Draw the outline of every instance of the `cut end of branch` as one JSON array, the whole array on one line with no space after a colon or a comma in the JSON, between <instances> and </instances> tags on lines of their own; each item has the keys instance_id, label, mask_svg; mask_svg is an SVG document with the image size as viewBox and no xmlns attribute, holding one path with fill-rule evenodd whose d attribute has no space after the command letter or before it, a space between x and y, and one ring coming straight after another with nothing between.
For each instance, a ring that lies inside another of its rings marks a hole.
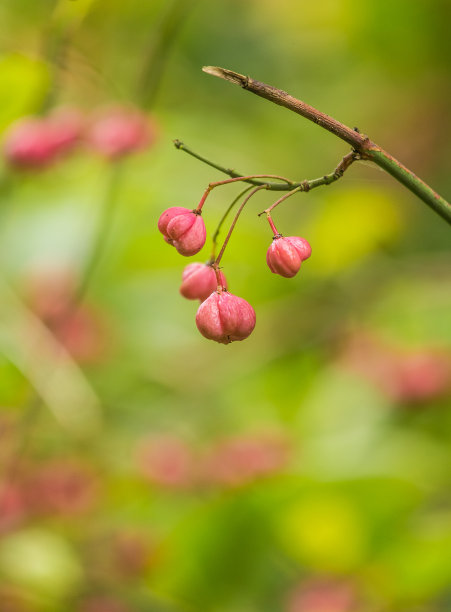
<instances>
[{"instance_id":1,"label":"cut end of branch","mask_svg":"<svg viewBox=\"0 0 451 612\"><path fill-rule=\"evenodd\" d=\"M201 69L206 73L233 83L245 88L247 87L249 78L246 76L230 70L219 67L211 66L205 66Z\"/></svg>"}]
</instances>

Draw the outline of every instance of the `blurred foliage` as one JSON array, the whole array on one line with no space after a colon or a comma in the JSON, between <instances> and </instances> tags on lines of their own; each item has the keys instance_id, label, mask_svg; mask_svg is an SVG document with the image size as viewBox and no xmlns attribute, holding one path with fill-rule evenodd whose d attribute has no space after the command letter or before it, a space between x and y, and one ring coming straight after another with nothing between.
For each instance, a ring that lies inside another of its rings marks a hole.
<instances>
[{"instance_id":1,"label":"blurred foliage","mask_svg":"<svg viewBox=\"0 0 451 612\"><path fill-rule=\"evenodd\" d=\"M273 173L301 180L329 173L347 151L343 143L309 122L200 72L201 65L222 65L280 87L372 137L444 195L451 192L449 169L449 3L444 0L355 1L237 0L154 0L3 0L0 6L0 130L5 143L12 123L29 114L45 118L62 105L80 109L88 126L110 105L141 108L155 130L148 148L116 162L85 145L47 167L20 170L0 161L0 610L7 612L266 612L445 612L451 608L451 411L451 260L449 226L389 176L366 164L354 164L338 183L290 199L275 211L274 220L284 235L302 235L312 244L313 256L290 281L270 274L264 256L272 237L260 212L272 201L271 193L261 193L245 208L222 261L232 292L249 299L258 314L255 332L244 342L222 347L199 336L194 321L197 304L184 300L177 291L185 261L163 241L155 222L168 206L196 206L207 184L222 175L172 147L178 137L200 154L246 173ZM235 185L213 191L203 212L209 235L239 188ZM70 303L90 261L94 265L81 302L59 319L61 304ZM122 166L114 184L115 210L107 207L117 163ZM208 259L210 244L203 251L190 262Z\"/></svg>"}]
</instances>

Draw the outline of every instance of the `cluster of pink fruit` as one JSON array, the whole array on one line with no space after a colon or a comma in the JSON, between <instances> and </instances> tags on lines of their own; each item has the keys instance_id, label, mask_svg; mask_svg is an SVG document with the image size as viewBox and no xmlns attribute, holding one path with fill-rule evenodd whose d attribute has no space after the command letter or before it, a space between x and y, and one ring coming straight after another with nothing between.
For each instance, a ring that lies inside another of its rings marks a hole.
<instances>
[{"instance_id":1,"label":"cluster of pink fruit","mask_svg":"<svg viewBox=\"0 0 451 612\"><path fill-rule=\"evenodd\" d=\"M59 458L42 464L25 466L14 480L0 480L0 534L9 531L27 520L34 520L40 516L74 517L83 515L92 510L99 498L100 488L97 476L89 465L74 459Z\"/></svg>"},{"instance_id":2,"label":"cluster of pink fruit","mask_svg":"<svg viewBox=\"0 0 451 612\"><path fill-rule=\"evenodd\" d=\"M6 134L3 147L5 158L10 165L17 168L37 169L46 167L70 152L77 146L82 143L109 159L116 159L147 146L155 138L155 130L146 117L137 109L117 106L97 111L91 118L85 118L79 109L69 108L58 109L45 116L37 116L25 117L12 124Z\"/></svg>"},{"instance_id":3,"label":"cluster of pink fruit","mask_svg":"<svg viewBox=\"0 0 451 612\"><path fill-rule=\"evenodd\" d=\"M363 329L357 329L348 339L341 356L341 363L348 369L372 383L392 401L405 405L419 405L446 397L451 391L451 354L437 347L424 347L420 350L398 346L381 340L376 334Z\"/></svg>"},{"instance_id":4,"label":"cluster of pink fruit","mask_svg":"<svg viewBox=\"0 0 451 612\"><path fill-rule=\"evenodd\" d=\"M182 439L172 435L151 436L142 440L137 449L136 456L137 467L142 476L154 485L170 489L186 490L190 488L210 486L231 487L246 485L260 478L266 477L281 471L288 465L291 449L289 440L280 434L261 432L257 433L232 436L215 442L200 453Z\"/></svg>"},{"instance_id":5,"label":"cluster of pink fruit","mask_svg":"<svg viewBox=\"0 0 451 612\"><path fill-rule=\"evenodd\" d=\"M181 294L188 299L199 299L201 303L196 315L196 323L201 335L222 344L243 340L249 336L255 327L256 317L254 309L246 300L228 292L225 276L219 269L219 263L231 232L235 224L235 219L219 255L206 263L192 263L185 267L182 278ZM214 186L237 180L232 179L216 184L212 183L208 188L197 208L193 210L182 207L172 207L163 212L158 221L158 228L167 243L175 247L181 255L190 256L197 254L204 246L206 239L206 229L201 214L202 207L209 192ZM311 247L305 239L300 237L285 237L277 231L268 209L267 217L274 234L272 243L267 251L266 260L271 272L289 278L295 276L299 270L302 262L311 256Z\"/></svg>"}]
</instances>

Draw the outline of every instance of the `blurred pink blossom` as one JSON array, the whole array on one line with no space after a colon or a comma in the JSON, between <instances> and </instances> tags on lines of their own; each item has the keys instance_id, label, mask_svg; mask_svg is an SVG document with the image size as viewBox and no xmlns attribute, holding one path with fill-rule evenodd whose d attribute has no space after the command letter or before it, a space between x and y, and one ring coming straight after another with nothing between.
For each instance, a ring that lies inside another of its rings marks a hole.
<instances>
[{"instance_id":1,"label":"blurred pink blossom","mask_svg":"<svg viewBox=\"0 0 451 612\"><path fill-rule=\"evenodd\" d=\"M113 560L116 568L121 576L126 577L132 577L138 575L144 571L149 561L151 553L151 546L147 534L129 530L117 533L113 541Z\"/></svg>"},{"instance_id":2,"label":"blurred pink blossom","mask_svg":"<svg viewBox=\"0 0 451 612\"><path fill-rule=\"evenodd\" d=\"M84 600L79 608L78 612L131 612L130 608L126 607L122 602L108 595L95 595L97 596L92 596Z\"/></svg>"},{"instance_id":3,"label":"blurred pink blossom","mask_svg":"<svg viewBox=\"0 0 451 612\"><path fill-rule=\"evenodd\" d=\"M38 168L49 164L54 160L56 151L53 133L49 126L48 122L44 119L36 117L25 117L11 125L6 134L4 145L4 153L7 160L10 164L17 167Z\"/></svg>"},{"instance_id":4,"label":"blurred pink blossom","mask_svg":"<svg viewBox=\"0 0 451 612\"><path fill-rule=\"evenodd\" d=\"M6 480L0 482L0 533L8 531L18 525L26 515L26 506L25 497L21 485L15 482L9 482Z\"/></svg>"},{"instance_id":5,"label":"blurred pink blossom","mask_svg":"<svg viewBox=\"0 0 451 612\"><path fill-rule=\"evenodd\" d=\"M223 440L208 453L205 459L204 474L207 482L232 486L244 484L257 478L271 474L281 470L287 464L289 452L287 441L280 436L265 434L255 435L249 436L238 436Z\"/></svg>"},{"instance_id":6,"label":"blurred pink blossom","mask_svg":"<svg viewBox=\"0 0 451 612\"><path fill-rule=\"evenodd\" d=\"M353 336L342 353L341 362L348 368L374 383L379 389L393 400L402 403L419 403L438 398L445 395L451 391L451 354L444 351L431 348L408 350L395 347L383 342L367 333L362 332Z\"/></svg>"},{"instance_id":7,"label":"blurred pink blossom","mask_svg":"<svg viewBox=\"0 0 451 612\"><path fill-rule=\"evenodd\" d=\"M136 456L138 469L144 477L154 484L170 488L184 488L194 483L196 470L195 461L193 454L189 446L182 440L174 436L165 435L167 436L150 437L140 442L138 446Z\"/></svg>"},{"instance_id":8,"label":"blurred pink blossom","mask_svg":"<svg viewBox=\"0 0 451 612\"><path fill-rule=\"evenodd\" d=\"M30 474L28 478L27 495L29 505L31 509L38 513L67 515L72 516L86 513L93 508L99 497L99 483L90 466L73 459L55 459L37 466Z\"/></svg>"},{"instance_id":9,"label":"blurred pink blossom","mask_svg":"<svg viewBox=\"0 0 451 612\"><path fill-rule=\"evenodd\" d=\"M81 112L75 109L61 108L46 116L41 117L37 116L24 117L18 120L10 126L6 133L3 149L5 157L10 164L17 167L34 168L40 168L49 165L62 155L73 149L81 137L84 125L84 121Z\"/></svg>"},{"instance_id":10,"label":"blurred pink blossom","mask_svg":"<svg viewBox=\"0 0 451 612\"><path fill-rule=\"evenodd\" d=\"M149 118L137 109L117 106L98 110L93 119L87 134L87 140L91 147L106 158L118 158L130 153L146 148L156 139L156 128Z\"/></svg>"},{"instance_id":11,"label":"blurred pink blossom","mask_svg":"<svg viewBox=\"0 0 451 612\"><path fill-rule=\"evenodd\" d=\"M355 594L352 585L346 582L340 582L331 580L311 579L299 584L288 597L286 612L350 612L355 610Z\"/></svg>"}]
</instances>

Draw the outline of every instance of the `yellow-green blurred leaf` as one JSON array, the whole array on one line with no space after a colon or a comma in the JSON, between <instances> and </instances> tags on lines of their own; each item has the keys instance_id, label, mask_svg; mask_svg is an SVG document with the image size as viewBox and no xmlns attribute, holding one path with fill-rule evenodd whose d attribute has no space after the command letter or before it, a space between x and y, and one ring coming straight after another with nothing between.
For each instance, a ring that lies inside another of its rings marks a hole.
<instances>
[{"instance_id":1,"label":"yellow-green blurred leaf","mask_svg":"<svg viewBox=\"0 0 451 612\"><path fill-rule=\"evenodd\" d=\"M362 562L366 546L364 529L359 515L354 506L346 498L333 495L314 495L297 502L289 508L281 518L280 526L282 542L288 553L308 567L318 571L347 571Z\"/></svg>"},{"instance_id":2,"label":"yellow-green blurred leaf","mask_svg":"<svg viewBox=\"0 0 451 612\"><path fill-rule=\"evenodd\" d=\"M9 54L0 58L0 132L13 121L23 115L34 112L44 97L50 82L50 77L47 65L41 61L17 54Z\"/></svg>"},{"instance_id":3,"label":"yellow-green blurred leaf","mask_svg":"<svg viewBox=\"0 0 451 612\"><path fill-rule=\"evenodd\" d=\"M94 0L59 0L54 13L54 17L56 21L64 25L78 25L85 17L89 11L92 5Z\"/></svg>"},{"instance_id":4,"label":"yellow-green blurred leaf","mask_svg":"<svg viewBox=\"0 0 451 612\"><path fill-rule=\"evenodd\" d=\"M397 237L400 229L400 221L397 209L397 205L392 196L387 192L370 189L361 189L327 193L327 204L319 215L315 217L310 228L304 232L313 248L312 263L316 271L328 274L336 272L351 265L378 248L382 244L392 241Z\"/></svg>"},{"instance_id":5,"label":"yellow-green blurred leaf","mask_svg":"<svg viewBox=\"0 0 451 612\"><path fill-rule=\"evenodd\" d=\"M55 534L43 529L31 528L5 537L0 546L0 571L11 581L29 589L55 596L62 596L74 590L82 579L82 569L67 541Z\"/></svg>"}]
</instances>

